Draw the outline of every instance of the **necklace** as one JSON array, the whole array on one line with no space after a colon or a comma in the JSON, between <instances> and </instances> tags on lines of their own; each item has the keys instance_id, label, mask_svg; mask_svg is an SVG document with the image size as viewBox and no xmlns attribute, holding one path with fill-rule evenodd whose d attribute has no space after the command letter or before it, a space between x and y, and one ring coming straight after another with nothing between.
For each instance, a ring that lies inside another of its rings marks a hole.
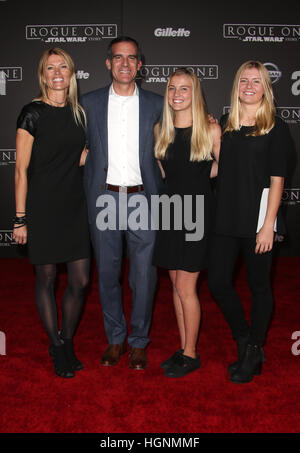
<instances>
[{"instance_id":1,"label":"necklace","mask_svg":"<svg viewBox=\"0 0 300 453\"><path fill-rule=\"evenodd\" d=\"M239 128L244 127L254 127L255 126L255 122L254 124L249 124L251 125L247 124L241 123L239 124Z\"/></svg>"},{"instance_id":2,"label":"necklace","mask_svg":"<svg viewBox=\"0 0 300 453\"><path fill-rule=\"evenodd\" d=\"M256 116L252 117L254 116L245 116L242 120L241 118L240 126L245 126L249 127L250 126L254 126L256 122Z\"/></svg>"},{"instance_id":3,"label":"necklace","mask_svg":"<svg viewBox=\"0 0 300 453\"><path fill-rule=\"evenodd\" d=\"M52 102L60 105L65 104L66 101L65 100L63 101L58 101L52 100L52 99L48 97L47 99L48 99Z\"/></svg>"}]
</instances>

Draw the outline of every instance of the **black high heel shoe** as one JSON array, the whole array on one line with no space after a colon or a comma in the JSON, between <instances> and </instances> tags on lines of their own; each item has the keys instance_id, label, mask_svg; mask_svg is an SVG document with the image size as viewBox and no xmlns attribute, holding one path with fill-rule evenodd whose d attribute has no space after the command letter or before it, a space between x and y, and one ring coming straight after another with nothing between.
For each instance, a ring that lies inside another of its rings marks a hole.
<instances>
[{"instance_id":1,"label":"black high heel shoe","mask_svg":"<svg viewBox=\"0 0 300 453\"><path fill-rule=\"evenodd\" d=\"M264 355L261 346L248 344L246 350L245 354L237 370L231 374L231 381L237 383L247 383L252 381L253 377L261 374L262 366L264 359Z\"/></svg>"},{"instance_id":2,"label":"black high heel shoe","mask_svg":"<svg viewBox=\"0 0 300 453\"><path fill-rule=\"evenodd\" d=\"M73 340L71 339L62 339L65 353L67 360L71 367L72 371L79 371L83 369L84 368L83 364L79 361L74 352L73 344Z\"/></svg>"},{"instance_id":3,"label":"black high heel shoe","mask_svg":"<svg viewBox=\"0 0 300 453\"><path fill-rule=\"evenodd\" d=\"M237 344L238 360L232 363L228 366L228 370L229 374L231 374L235 372L238 368L245 354L249 340L249 336L245 336L247 337L239 337L236 341Z\"/></svg>"},{"instance_id":4,"label":"black high heel shoe","mask_svg":"<svg viewBox=\"0 0 300 453\"><path fill-rule=\"evenodd\" d=\"M242 337L237 340L237 342L238 360L228 366L228 371L230 375L231 375L236 372L239 367L240 366L246 352L249 339L249 337ZM266 358L262 347L261 349L262 359L262 363L266 362Z\"/></svg>"},{"instance_id":5,"label":"black high heel shoe","mask_svg":"<svg viewBox=\"0 0 300 453\"><path fill-rule=\"evenodd\" d=\"M60 344L62 345L50 345L49 349L49 353L52 358L56 375L63 378L73 378L75 375L74 371L72 370L70 365L66 357L65 352L64 344Z\"/></svg>"}]
</instances>

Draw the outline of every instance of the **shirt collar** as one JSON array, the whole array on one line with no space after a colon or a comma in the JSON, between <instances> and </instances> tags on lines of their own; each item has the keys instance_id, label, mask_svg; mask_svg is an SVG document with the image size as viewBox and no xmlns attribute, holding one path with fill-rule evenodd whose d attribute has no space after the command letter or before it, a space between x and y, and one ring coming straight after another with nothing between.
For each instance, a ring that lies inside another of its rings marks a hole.
<instances>
[{"instance_id":1,"label":"shirt collar","mask_svg":"<svg viewBox=\"0 0 300 453\"><path fill-rule=\"evenodd\" d=\"M136 96L139 96L139 91L137 85L138 84L135 84L135 88L133 94L130 96L121 96L116 93L113 87L113 84L111 84L109 91L109 95L112 96L114 96L118 98L124 98Z\"/></svg>"}]
</instances>

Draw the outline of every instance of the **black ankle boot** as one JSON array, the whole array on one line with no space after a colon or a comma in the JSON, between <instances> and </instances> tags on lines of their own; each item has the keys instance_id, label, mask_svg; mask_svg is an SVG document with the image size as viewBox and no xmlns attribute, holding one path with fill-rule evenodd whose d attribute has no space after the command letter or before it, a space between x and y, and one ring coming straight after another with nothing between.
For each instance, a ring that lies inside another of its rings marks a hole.
<instances>
[{"instance_id":1,"label":"black ankle boot","mask_svg":"<svg viewBox=\"0 0 300 453\"><path fill-rule=\"evenodd\" d=\"M71 339L62 339L64 343L63 344L66 357L73 371L79 371L83 369L84 368L83 364L79 361L74 352L73 344L73 340Z\"/></svg>"},{"instance_id":2,"label":"black ankle boot","mask_svg":"<svg viewBox=\"0 0 300 453\"><path fill-rule=\"evenodd\" d=\"M245 336L247 337L240 337L236 340L237 344L238 360L235 362L229 365L228 368L229 374L231 374L235 372L238 368L243 358L246 351L247 346L249 341L249 336Z\"/></svg>"},{"instance_id":3,"label":"black ankle boot","mask_svg":"<svg viewBox=\"0 0 300 453\"><path fill-rule=\"evenodd\" d=\"M62 344L60 345L50 345L49 349L49 353L52 358L56 375L63 378L73 378L75 375L66 357L65 352L64 345Z\"/></svg>"},{"instance_id":4,"label":"black ankle boot","mask_svg":"<svg viewBox=\"0 0 300 453\"><path fill-rule=\"evenodd\" d=\"M261 346L257 345L252 345L248 344L243 358L237 370L231 374L231 381L237 383L243 383L252 382L253 376L260 375L264 356Z\"/></svg>"}]
</instances>

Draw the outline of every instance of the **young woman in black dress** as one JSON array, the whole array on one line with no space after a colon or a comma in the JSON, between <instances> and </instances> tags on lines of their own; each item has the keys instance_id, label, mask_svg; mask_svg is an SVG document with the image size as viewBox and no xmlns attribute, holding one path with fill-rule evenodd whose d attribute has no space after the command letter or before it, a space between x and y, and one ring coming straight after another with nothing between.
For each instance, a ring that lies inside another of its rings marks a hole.
<instances>
[{"instance_id":1,"label":"young woman in black dress","mask_svg":"<svg viewBox=\"0 0 300 453\"><path fill-rule=\"evenodd\" d=\"M170 78L167 85L164 104L164 112L162 124L157 127L155 153L165 179L165 184L163 193L169 197L178 196L183 215L182 221L183 227L178 230L172 220L169 230L158 230L153 262L158 266L168 269L173 286L173 299L180 337L181 349L161 364L167 377L180 377L200 367L200 360L196 350L201 314L196 284L200 271L207 267L207 256L213 206L213 197L209 178L216 176L221 132L220 126L216 123L210 123L204 104L199 80L190 70L183 68L177 70ZM204 237L197 236L197 229L192 233L186 223L185 211L197 223L203 221L204 227ZM198 196L204 196L204 211L198 210ZM192 200L190 213L188 209L186 195Z\"/></svg>"},{"instance_id":2,"label":"young woman in black dress","mask_svg":"<svg viewBox=\"0 0 300 453\"><path fill-rule=\"evenodd\" d=\"M15 185L16 207L16 216L14 220L14 240L20 244L28 243L28 251L30 262L35 265L36 277L36 301L40 316L50 340L49 352L53 359L56 375L65 378L74 377L74 371L82 370L83 366L74 353L72 339L82 311L84 300L84 291L89 279L90 246L86 207L81 174L79 165L84 163L87 152L84 148L85 144L85 114L78 102L74 64L70 56L63 49L56 48L45 50L40 61L38 72L40 91L40 96L23 108L17 122ZM58 330L57 312L53 286L55 281L57 263L66 263L68 272L68 285L62 302L62 331Z\"/></svg>"},{"instance_id":3,"label":"young woman in black dress","mask_svg":"<svg viewBox=\"0 0 300 453\"><path fill-rule=\"evenodd\" d=\"M286 155L292 143L288 127L279 117L275 116L275 110L272 86L268 72L262 63L255 61L248 61L239 68L235 77L232 92L230 113L221 119L223 134L220 156L218 178L215 234L211 246L208 281L210 289L229 324L238 349L238 361L228 366L232 381L238 383L250 382L254 375L260 374L265 357L262 347L264 343L272 312L273 300L270 283L270 276L274 231L276 227L276 218L281 199L286 171ZM248 282L252 296L251 321L250 327L245 318L241 302L232 284L232 278L235 264L240 251L244 255Z\"/></svg>"}]
</instances>

